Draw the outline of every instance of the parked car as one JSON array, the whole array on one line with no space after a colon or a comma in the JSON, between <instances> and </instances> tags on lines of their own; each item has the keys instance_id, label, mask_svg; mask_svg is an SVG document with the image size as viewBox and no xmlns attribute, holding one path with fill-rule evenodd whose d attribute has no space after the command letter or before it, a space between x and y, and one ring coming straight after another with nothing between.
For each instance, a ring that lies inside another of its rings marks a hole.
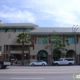
<instances>
[{"instance_id":1,"label":"parked car","mask_svg":"<svg viewBox=\"0 0 80 80\"><path fill-rule=\"evenodd\" d=\"M47 62L40 60L34 62L32 62L28 65L32 66L46 66L47 64Z\"/></svg>"},{"instance_id":2,"label":"parked car","mask_svg":"<svg viewBox=\"0 0 80 80\"><path fill-rule=\"evenodd\" d=\"M0 69L3 68L7 68L5 67L10 66L10 62L8 61L0 61Z\"/></svg>"},{"instance_id":3,"label":"parked car","mask_svg":"<svg viewBox=\"0 0 80 80\"><path fill-rule=\"evenodd\" d=\"M75 63L74 59L72 58L61 58L57 61L53 61L53 65L74 65Z\"/></svg>"}]
</instances>

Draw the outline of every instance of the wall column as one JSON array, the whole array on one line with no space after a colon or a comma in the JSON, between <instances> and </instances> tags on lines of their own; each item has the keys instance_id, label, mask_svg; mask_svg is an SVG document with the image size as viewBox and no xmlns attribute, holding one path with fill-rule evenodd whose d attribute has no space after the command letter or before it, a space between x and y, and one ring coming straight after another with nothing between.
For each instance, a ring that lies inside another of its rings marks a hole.
<instances>
[{"instance_id":1,"label":"wall column","mask_svg":"<svg viewBox=\"0 0 80 80\"><path fill-rule=\"evenodd\" d=\"M35 39L34 38L35 41L35 45L36 43L36 34L34 37Z\"/></svg>"},{"instance_id":2,"label":"wall column","mask_svg":"<svg viewBox=\"0 0 80 80\"><path fill-rule=\"evenodd\" d=\"M49 45L50 43L50 34L48 37L49 39L48 38L49 41Z\"/></svg>"},{"instance_id":3,"label":"wall column","mask_svg":"<svg viewBox=\"0 0 80 80\"><path fill-rule=\"evenodd\" d=\"M7 54L6 47L8 46L4 45L4 60L6 60L6 52Z\"/></svg>"},{"instance_id":4,"label":"wall column","mask_svg":"<svg viewBox=\"0 0 80 80\"><path fill-rule=\"evenodd\" d=\"M63 35L63 43L65 43L65 35Z\"/></svg>"},{"instance_id":5,"label":"wall column","mask_svg":"<svg viewBox=\"0 0 80 80\"><path fill-rule=\"evenodd\" d=\"M52 55L48 55L48 64L51 65L52 65Z\"/></svg>"},{"instance_id":6,"label":"wall column","mask_svg":"<svg viewBox=\"0 0 80 80\"><path fill-rule=\"evenodd\" d=\"M11 56L10 51L10 45L8 45L8 52L7 50L8 57L8 61L9 59L10 54Z\"/></svg>"},{"instance_id":7,"label":"wall column","mask_svg":"<svg viewBox=\"0 0 80 80\"><path fill-rule=\"evenodd\" d=\"M28 47L29 54L28 52L29 56L28 54L29 62L30 64L30 44Z\"/></svg>"},{"instance_id":8,"label":"wall column","mask_svg":"<svg viewBox=\"0 0 80 80\"><path fill-rule=\"evenodd\" d=\"M78 45L79 36L78 34L76 37L76 41Z\"/></svg>"},{"instance_id":9,"label":"wall column","mask_svg":"<svg viewBox=\"0 0 80 80\"><path fill-rule=\"evenodd\" d=\"M77 63L80 64L80 54L78 55L77 56Z\"/></svg>"}]
</instances>

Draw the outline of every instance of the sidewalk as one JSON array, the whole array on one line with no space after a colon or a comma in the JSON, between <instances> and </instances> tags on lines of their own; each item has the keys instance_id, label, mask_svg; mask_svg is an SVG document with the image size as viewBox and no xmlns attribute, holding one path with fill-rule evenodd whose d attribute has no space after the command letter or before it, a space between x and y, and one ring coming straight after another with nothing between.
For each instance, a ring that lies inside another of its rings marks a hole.
<instances>
[{"instance_id":1,"label":"sidewalk","mask_svg":"<svg viewBox=\"0 0 80 80\"><path fill-rule=\"evenodd\" d=\"M14 64L10 66L29 66L29 64L23 64L25 65L19 64Z\"/></svg>"},{"instance_id":2,"label":"sidewalk","mask_svg":"<svg viewBox=\"0 0 80 80\"><path fill-rule=\"evenodd\" d=\"M22 61L17 61L17 64L16 62L12 62L14 63L10 66L28 66L29 64L29 62L25 61L24 60L24 65L22 65Z\"/></svg>"}]
</instances>

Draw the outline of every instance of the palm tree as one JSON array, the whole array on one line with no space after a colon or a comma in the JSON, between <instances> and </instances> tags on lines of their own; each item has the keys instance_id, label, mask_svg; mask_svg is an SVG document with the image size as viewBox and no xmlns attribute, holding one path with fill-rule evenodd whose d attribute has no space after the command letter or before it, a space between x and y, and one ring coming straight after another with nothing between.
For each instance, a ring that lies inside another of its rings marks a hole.
<instances>
[{"instance_id":1,"label":"palm tree","mask_svg":"<svg viewBox=\"0 0 80 80\"><path fill-rule=\"evenodd\" d=\"M29 33L25 33L24 32L20 33L17 37L17 43L22 43L22 65L24 65L24 46L25 44L23 43L29 43L30 41L30 37L31 39L30 35L27 34Z\"/></svg>"}]
</instances>

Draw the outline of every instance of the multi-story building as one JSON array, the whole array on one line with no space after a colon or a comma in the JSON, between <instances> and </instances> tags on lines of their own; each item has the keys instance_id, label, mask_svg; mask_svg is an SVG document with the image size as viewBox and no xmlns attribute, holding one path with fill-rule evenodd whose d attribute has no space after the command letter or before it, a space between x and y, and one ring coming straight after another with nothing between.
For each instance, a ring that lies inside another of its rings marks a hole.
<instances>
[{"instance_id":1,"label":"multi-story building","mask_svg":"<svg viewBox=\"0 0 80 80\"><path fill-rule=\"evenodd\" d=\"M22 50L22 44L18 44L16 41L17 39L17 35L22 32L29 32L27 33L31 35L31 38L33 42L31 42L28 44L25 43L24 55L24 59L28 61L35 61L39 59L40 59L47 61L50 65L52 61L52 54L54 59L55 60L61 57L70 57L74 58L75 53L77 58L77 63L80 63L80 39L79 32L80 34L80 29L77 30L76 35L76 44L75 46L75 41L73 31L72 33L72 28L67 27L67 28L60 27L56 28L58 27L54 28L56 27L50 28L41 28L34 24L30 23L0 23L0 51L4 53L4 58L7 59L10 57L8 56L14 56L12 57L19 59L17 60L21 60ZM53 54L51 52L49 48L45 49L45 46L49 44L50 44L49 37L53 34L53 30L54 31L59 35L62 37L62 42L66 44L65 39L68 38L69 42L70 45L68 46L67 44L66 47L68 51L64 51L58 50L57 53L56 52L55 54L53 50ZM44 38L48 41L45 42L41 39Z\"/></svg>"}]
</instances>

